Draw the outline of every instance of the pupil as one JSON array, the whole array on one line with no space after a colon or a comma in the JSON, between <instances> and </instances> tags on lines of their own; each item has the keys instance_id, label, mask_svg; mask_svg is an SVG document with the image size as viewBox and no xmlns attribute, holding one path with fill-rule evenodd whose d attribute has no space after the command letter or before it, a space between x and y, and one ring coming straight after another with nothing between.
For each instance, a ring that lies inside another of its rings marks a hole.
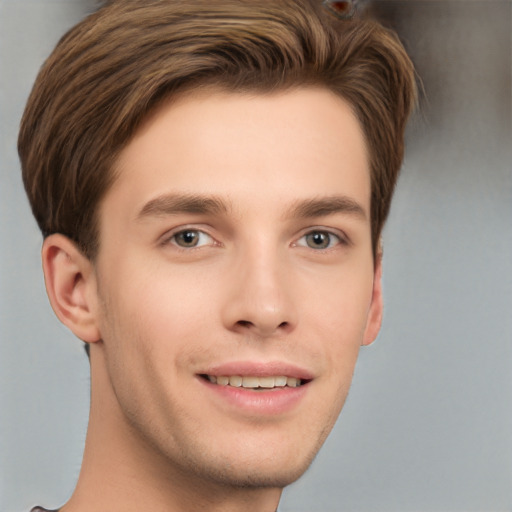
<instances>
[{"instance_id":1,"label":"pupil","mask_svg":"<svg viewBox=\"0 0 512 512\"><path fill-rule=\"evenodd\" d=\"M326 233L316 232L317 233L312 233L310 236L311 246L313 246L317 248L324 248L328 246L329 242L329 237Z\"/></svg>"},{"instance_id":2,"label":"pupil","mask_svg":"<svg viewBox=\"0 0 512 512\"><path fill-rule=\"evenodd\" d=\"M179 237L183 243L184 245L191 246L195 245L197 242L197 235L198 234L193 231L185 231L179 235Z\"/></svg>"}]
</instances>

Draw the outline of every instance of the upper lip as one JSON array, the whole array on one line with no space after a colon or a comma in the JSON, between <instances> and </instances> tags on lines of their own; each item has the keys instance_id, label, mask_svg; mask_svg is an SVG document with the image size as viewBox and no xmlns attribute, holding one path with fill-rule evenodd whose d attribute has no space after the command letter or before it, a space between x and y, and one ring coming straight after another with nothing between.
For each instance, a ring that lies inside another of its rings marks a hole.
<instances>
[{"instance_id":1,"label":"upper lip","mask_svg":"<svg viewBox=\"0 0 512 512\"><path fill-rule=\"evenodd\" d=\"M265 362L245 361L220 363L211 366L200 374L214 376L247 376L262 377L279 376L294 377L303 380L312 380L314 376L311 371L296 365L284 362L276 361Z\"/></svg>"}]
</instances>

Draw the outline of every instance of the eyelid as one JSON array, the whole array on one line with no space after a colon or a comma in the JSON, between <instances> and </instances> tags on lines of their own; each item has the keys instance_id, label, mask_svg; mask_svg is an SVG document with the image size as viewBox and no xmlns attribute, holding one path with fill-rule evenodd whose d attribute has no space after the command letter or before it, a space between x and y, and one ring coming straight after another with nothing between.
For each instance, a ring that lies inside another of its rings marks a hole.
<instances>
[{"instance_id":1,"label":"eyelid","mask_svg":"<svg viewBox=\"0 0 512 512\"><path fill-rule=\"evenodd\" d=\"M323 249L322 248L314 249L310 247L306 244L300 244L298 243L300 240L313 233L324 233L337 238L339 242L335 246L339 245L346 246L350 245L350 239L342 230L333 228L329 228L322 226L315 226L307 228L301 234L292 245L297 246L309 248L318 251L326 251L334 249L334 247L330 247Z\"/></svg>"},{"instance_id":2,"label":"eyelid","mask_svg":"<svg viewBox=\"0 0 512 512\"><path fill-rule=\"evenodd\" d=\"M159 245L165 246L170 244L179 250L189 251L203 247L207 246L211 246L220 245L213 236L208 231L205 227L201 227L196 225L181 225L170 230L160 237L159 241ZM181 233L185 232L188 231L194 231L207 236L213 243L204 244L197 246L187 247L183 247L179 245L175 242L175 237Z\"/></svg>"}]
</instances>

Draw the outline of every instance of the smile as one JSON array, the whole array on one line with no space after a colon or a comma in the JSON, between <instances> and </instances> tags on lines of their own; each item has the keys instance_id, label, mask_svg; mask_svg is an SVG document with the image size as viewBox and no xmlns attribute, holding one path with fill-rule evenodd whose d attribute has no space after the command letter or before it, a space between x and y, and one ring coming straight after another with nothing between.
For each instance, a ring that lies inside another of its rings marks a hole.
<instances>
[{"instance_id":1,"label":"smile","mask_svg":"<svg viewBox=\"0 0 512 512\"><path fill-rule=\"evenodd\" d=\"M315 377L311 372L303 368L277 361L272 362L236 361L213 366L197 374L198 381L203 383L208 394L206 396L211 397L216 405L216 409L220 408L230 414L235 414L237 418L242 417L257 418L261 422L263 417L274 417L290 413L294 410L309 396L310 384Z\"/></svg>"},{"instance_id":2,"label":"smile","mask_svg":"<svg viewBox=\"0 0 512 512\"><path fill-rule=\"evenodd\" d=\"M264 389L283 388L288 387L293 388L301 386L303 384L302 379L284 376L264 376L260 377L256 376L239 376L235 375L231 376L222 376L204 375L211 383L223 386L227 386L239 388L258 389Z\"/></svg>"}]
</instances>

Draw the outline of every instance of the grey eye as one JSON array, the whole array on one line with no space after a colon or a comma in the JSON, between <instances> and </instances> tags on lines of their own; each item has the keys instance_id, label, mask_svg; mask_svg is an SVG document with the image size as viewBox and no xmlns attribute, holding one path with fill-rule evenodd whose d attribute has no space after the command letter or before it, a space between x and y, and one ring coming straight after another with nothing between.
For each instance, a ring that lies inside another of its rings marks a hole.
<instances>
[{"instance_id":1,"label":"grey eye","mask_svg":"<svg viewBox=\"0 0 512 512\"><path fill-rule=\"evenodd\" d=\"M175 235L175 239L177 244L184 247L194 247L197 245L199 238L197 231L188 230L179 233Z\"/></svg>"},{"instance_id":2,"label":"grey eye","mask_svg":"<svg viewBox=\"0 0 512 512\"><path fill-rule=\"evenodd\" d=\"M326 231L313 231L303 236L299 242L298 245L306 246L313 249L327 249L340 242L340 240L338 236ZM301 243L303 239L305 243Z\"/></svg>"},{"instance_id":3,"label":"grey eye","mask_svg":"<svg viewBox=\"0 0 512 512\"><path fill-rule=\"evenodd\" d=\"M178 246L184 248L193 248L212 243L212 238L207 234L201 231L193 229L187 229L177 233L173 236L171 240Z\"/></svg>"}]
</instances>

